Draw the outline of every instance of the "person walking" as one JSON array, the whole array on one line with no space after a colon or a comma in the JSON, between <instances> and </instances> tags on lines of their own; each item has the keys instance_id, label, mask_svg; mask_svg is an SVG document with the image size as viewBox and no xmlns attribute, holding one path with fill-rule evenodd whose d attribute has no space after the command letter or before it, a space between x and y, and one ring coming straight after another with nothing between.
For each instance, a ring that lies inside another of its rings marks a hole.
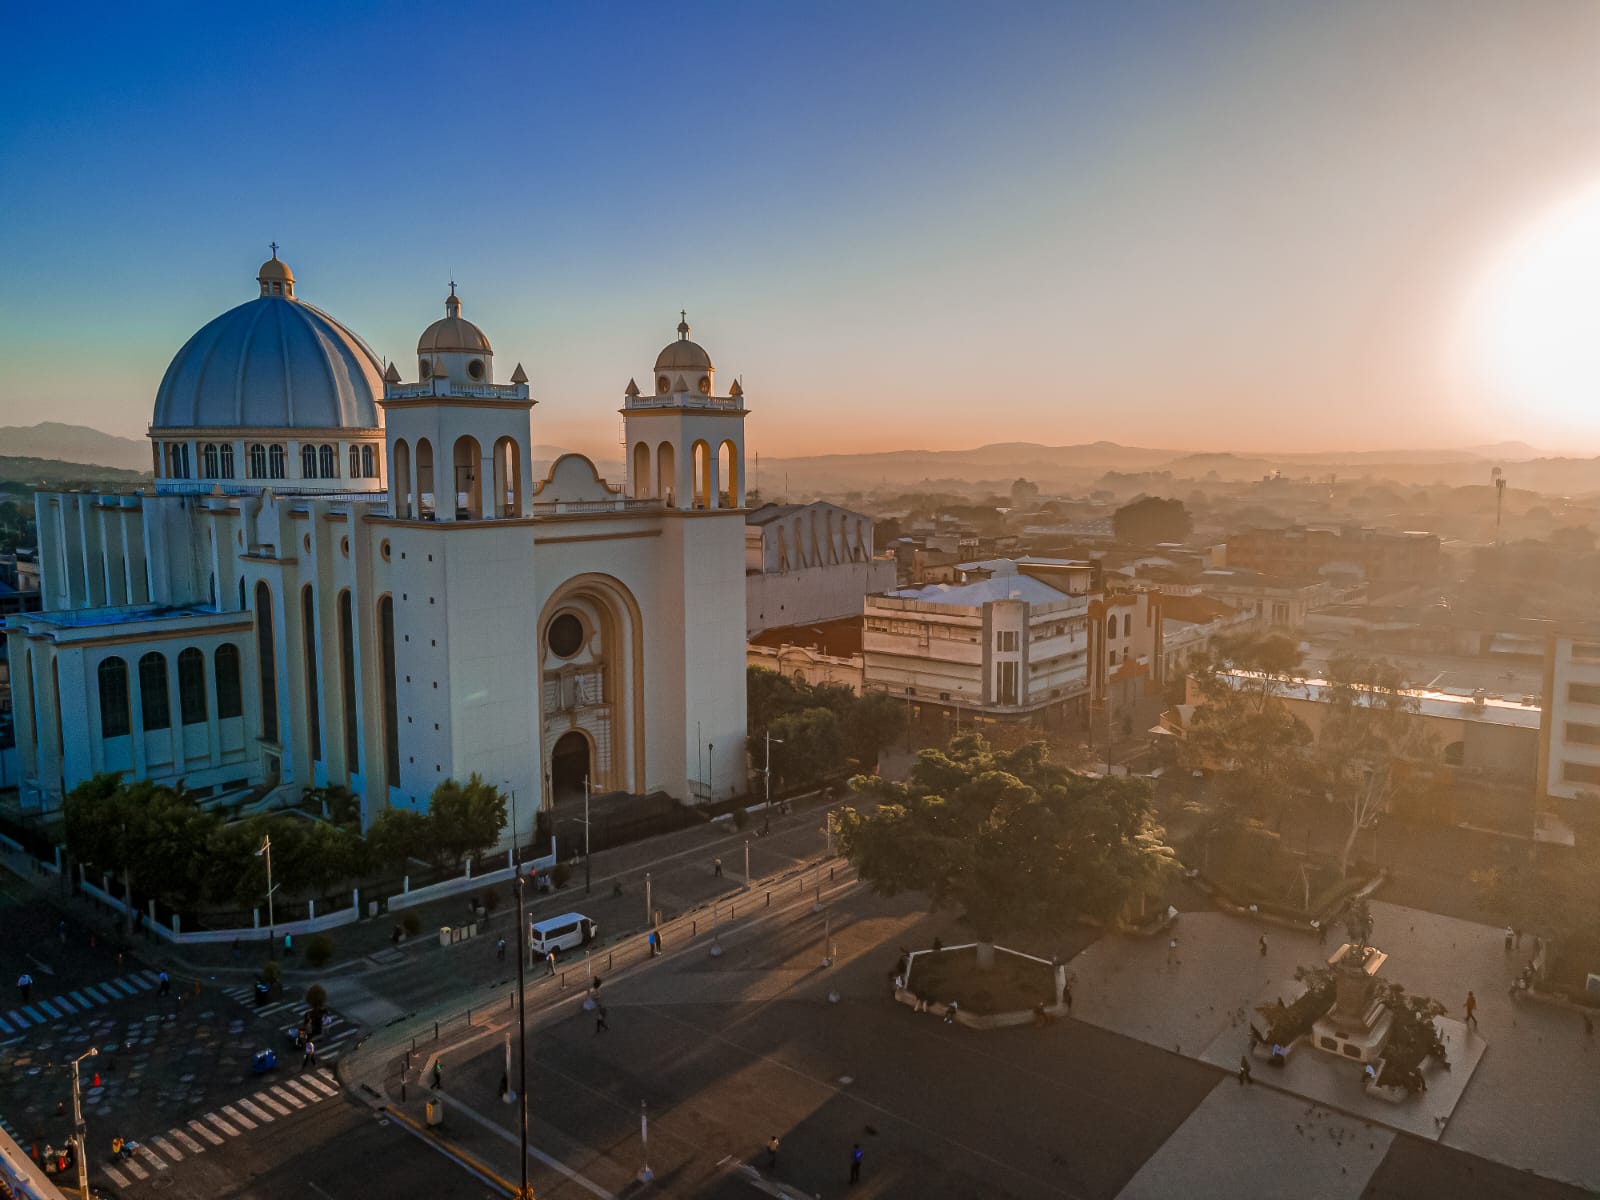
<instances>
[{"instance_id":1,"label":"person walking","mask_svg":"<svg viewBox=\"0 0 1600 1200\"><path fill-rule=\"evenodd\" d=\"M31 976L28 972L24 971L18 979L17 984L21 1003L25 1004L28 1002L33 981Z\"/></svg>"},{"instance_id":2,"label":"person walking","mask_svg":"<svg viewBox=\"0 0 1600 1200\"><path fill-rule=\"evenodd\" d=\"M1474 992L1469 989L1465 1003L1465 1024L1474 1028L1478 1028L1478 1022L1475 1013L1477 1003Z\"/></svg>"},{"instance_id":3,"label":"person walking","mask_svg":"<svg viewBox=\"0 0 1600 1200\"><path fill-rule=\"evenodd\" d=\"M607 1022L607 1011L603 1005L596 1004L595 1010L596 1016L596 1020L595 1035L602 1031L609 1031L609 1026Z\"/></svg>"},{"instance_id":4,"label":"person walking","mask_svg":"<svg viewBox=\"0 0 1600 1200\"><path fill-rule=\"evenodd\" d=\"M432 1071L432 1089L438 1092L442 1087L442 1060L436 1059Z\"/></svg>"},{"instance_id":5,"label":"person walking","mask_svg":"<svg viewBox=\"0 0 1600 1200\"><path fill-rule=\"evenodd\" d=\"M556 975L557 971L555 950L553 948L547 952L548 975L552 976Z\"/></svg>"},{"instance_id":6,"label":"person walking","mask_svg":"<svg viewBox=\"0 0 1600 1200\"><path fill-rule=\"evenodd\" d=\"M1506 952L1511 952L1514 945L1515 935L1515 931L1513 927L1509 925L1505 928L1504 939L1504 947Z\"/></svg>"},{"instance_id":7,"label":"person walking","mask_svg":"<svg viewBox=\"0 0 1600 1200\"><path fill-rule=\"evenodd\" d=\"M1241 1055L1238 1073L1238 1079L1240 1086L1242 1086L1253 1083L1250 1064L1247 1055Z\"/></svg>"},{"instance_id":8,"label":"person walking","mask_svg":"<svg viewBox=\"0 0 1600 1200\"><path fill-rule=\"evenodd\" d=\"M860 1181L863 1151L859 1143L855 1143L852 1148L849 1177L849 1181L852 1185Z\"/></svg>"},{"instance_id":9,"label":"person walking","mask_svg":"<svg viewBox=\"0 0 1600 1200\"><path fill-rule=\"evenodd\" d=\"M768 1156L768 1170L775 1172L778 1166L779 1138L775 1135L770 1137L766 1147Z\"/></svg>"},{"instance_id":10,"label":"person walking","mask_svg":"<svg viewBox=\"0 0 1600 1200\"><path fill-rule=\"evenodd\" d=\"M714 878L722 878L723 874L722 861L719 857L714 857Z\"/></svg>"},{"instance_id":11,"label":"person walking","mask_svg":"<svg viewBox=\"0 0 1600 1200\"><path fill-rule=\"evenodd\" d=\"M1258 939L1259 952L1261 957L1265 957L1268 953L1267 940L1266 934L1262 933Z\"/></svg>"},{"instance_id":12,"label":"person walking","mask_svg":"<svg viewBox=\"0 0 1600 1200\"><path fill-rule=\"evenodd\" d=\"M170 979L166 971L163 969L158 972L158 995L163 997L168 995L170 991Z\"/></svg>"},{"instance_id":13,"label":"person walking","mask_svg":"<svg viewBox=\"0 0 1600 1200\"><path fill-rule=\"evenodd\" d=\"M302 1069L316 1066L316 1049L315 1042L311 1038L307 1037L304 1044L303 1053Z\"/></svg>"},{"instance_id":14,"label":"person walking","mask_svg":"<svg viewBox=\"0 0 1600 1200\"><path fill-rule=\"evenodd\" d=\"M497 960L504 961L506 953L506 942L504 937L500 937L496 942Z\"/></svg>"}]
</instances>

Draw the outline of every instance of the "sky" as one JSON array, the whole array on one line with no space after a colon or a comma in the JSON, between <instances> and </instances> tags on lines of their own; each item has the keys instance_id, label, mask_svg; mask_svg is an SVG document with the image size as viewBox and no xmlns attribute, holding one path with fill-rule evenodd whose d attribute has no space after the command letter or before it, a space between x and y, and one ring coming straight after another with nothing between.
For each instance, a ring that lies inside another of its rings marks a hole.
<instances>
[{"instance_id":1,"label":"sky","mask_svg":"<svg viewBox=\"0 0 1600 1200\"><path fill-rule=\"evenodd\" d=\"M500 380L520 361L532 379L536 440L616 459L621 396L629 377L646 378L684 308L724 387L740 377L750 404L746 446L764 456L1106 440L1176 449L1272 451L1456 446L1516 439L1560 453L1600 454L1600 229L1600 5L1589 1L980 3L460 3L22 5L7 16L12 49L0 87L0 425L65 420L139 438L169 359L206 320L257 295L254 274L275 239L304 299L333 314L415 379L415 337L440 314L450 279L494 345Z\"/></svg>"}]
</instances>

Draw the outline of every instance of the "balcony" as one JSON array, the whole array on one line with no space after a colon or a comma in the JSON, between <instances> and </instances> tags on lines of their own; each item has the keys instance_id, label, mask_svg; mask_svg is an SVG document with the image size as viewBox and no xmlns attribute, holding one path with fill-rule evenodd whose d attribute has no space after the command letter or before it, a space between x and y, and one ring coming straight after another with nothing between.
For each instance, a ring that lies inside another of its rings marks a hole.
<instances>
[{"instance_id":1,"label":"balcony","mask_svg":"<svg viewBox=\"0 0 1600 1200\"><path fill-rule=\"evenodd\" d=\"M625 410L653 410L678 408L712 410L736 413L743 411L742 397L723 397L707 396L692 392L650 396L626 396Z\"/></svg>"},{"instance_id":2,"label":"balcony","mask_svg":"<svg viewBox=\"0 0 1600 1200\"><path fill-rule=\"evenodd\" d=\"M396 400L439 397L445 398L500 400L526 400L530 398L527 384L512 384L498 385L486 384L474 385L451 383L445 378L437 378L413 383L389 384L385 386L384 400Z\"/></svg>"}]
</instances>

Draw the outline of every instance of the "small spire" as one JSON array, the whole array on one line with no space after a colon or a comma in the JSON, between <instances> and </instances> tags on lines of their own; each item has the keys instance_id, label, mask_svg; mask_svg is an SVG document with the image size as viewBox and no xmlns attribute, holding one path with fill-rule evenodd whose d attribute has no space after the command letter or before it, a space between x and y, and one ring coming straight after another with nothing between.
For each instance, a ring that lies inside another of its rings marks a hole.
<instances>
[{"instance_id":1,"label":"small spire","mask_svg":"<svg viewBox=\"0 0 1600 1200\"><path fill-rule=\"evenodd\" d=\"M452 279L449 283L450 293L451 297L455 297L456 282Z\"/></svg>"},{"instance_id":2,"label":"small spire","mask_svg":"<svg viewBox=\"0 0 1600 1200\"><path fill-rule=\"evenodd\" d=\"M395 364L396 363L390 362L384 375L385 382L392 384L397 384L401 382L401 376Z\"/></svg>"},{"instance_id":3,"label":"small spire","mask_svg":"<svg viewBox=\"0 0 1600 1200\"><path fill-rule=\"evenodd\" d=\"M529 379L520 361L516 365L510 377L513 384L524 384L528 383Z\"/></svg>"},{"instance_id":4,"label":"small spire","mask_svg":"<svg viewBox=\"0 0 1600 1200\"><path fill-rule=\"evenodd\" d=\"M625 395L632 397L637 397L641 394L636 381L631 377L625 391Z\"/></svg>"},{"instance_id":5,"label":"small spire","mask_svg":"<svg viewBox=\"0 0 1600 1200\"><path fill-rule=\"evenodd\" d=\"M686 310L680 310L680 322L676 328L681 340L687 340L690 331L690 327L687 322L686 317Z\"/></svg>"},{"instance_id":6,"label":"small spire","mask_svg":"<svg viewBox=\"0 0 1600 1200\"><path fill-rule=\"evenodd\" d=\"M735 398L742 397L743 391L741 384L738 379L735 379L730 389L730 396Z\"/></svg>"}]
</instances>

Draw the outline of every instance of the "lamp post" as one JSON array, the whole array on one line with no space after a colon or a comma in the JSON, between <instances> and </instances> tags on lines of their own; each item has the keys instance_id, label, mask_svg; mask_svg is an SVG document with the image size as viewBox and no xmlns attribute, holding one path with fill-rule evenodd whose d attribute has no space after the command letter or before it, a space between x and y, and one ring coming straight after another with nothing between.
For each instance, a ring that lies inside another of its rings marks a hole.
<instances>
[{"instance_id":1,"label":"lamp post","mask_svg":"<svg viewBox=\"0 0 1600 1200\"><path fill-rule=\"evenodd\" d=\"M517 1090L519 1106L521 1184L518 1193L519 1200L531 1196L528 1183L527 1137L526 1048L524 956L519 946L517 956L518 1034L519 1075ZM514 834L513 847L514 868L517 888L518 936L527 939L525 907L525 878L522 869L520 851L520 838L516 836L517 825L515 789L510 789L510 799Z\"/></svg>"},{"instance_id":2,"label":"lamp post","mask_svg":"<svg viewBox=\"0 0 1600 1200\"><path fill-rule=\"evenodd\" d=\"M584 776L584 825L585 831L584 848L585 870L585 895L591 894L591 863L590 840L590 800L591 792L589 775Z\"/></svg>"},{"instance_id":3,"label":"lamp post","mask_svg":"<svg viewBox=\"0 0 1600 1200\"><path fill-rule=\"evenodd\" d=\"M771 745L775 741L780 745L784 744L783 739L775 739L771 737L770 729L765 732L765 767L763 772L765 785L765 801L763 834L770 832L771 790L770 770L771 766Z\"/></svg>"},{"instance_id":4,"label":"lamp post","mask_svg":"<svg viewBox=\"0 0 1600 1200\"><path fill-rule=\"evenodd\" d=\"M262 846L256 851L256 856L265 856L267 876L267 896L269 908L269 962L275 955L275 934L274 887L272 880L271 840L269 835L265 835Z\"/></svg>"},{"instance_id":5,"label":"lamp post","mask_svg":"<svg viewBox=\"0 0 1600 1200\"><path fill-rule=\"evenodd\" d=\"M79 1070L79 1064L86 1058L97 1056L99 1052L97 1047L93 1047L72 1061L73 1113L75 1137L77 1142L78 1181L82 1200L90 1200L87 1160L86 1131L82 1112Z\"/></svg>"}]
</instances>

